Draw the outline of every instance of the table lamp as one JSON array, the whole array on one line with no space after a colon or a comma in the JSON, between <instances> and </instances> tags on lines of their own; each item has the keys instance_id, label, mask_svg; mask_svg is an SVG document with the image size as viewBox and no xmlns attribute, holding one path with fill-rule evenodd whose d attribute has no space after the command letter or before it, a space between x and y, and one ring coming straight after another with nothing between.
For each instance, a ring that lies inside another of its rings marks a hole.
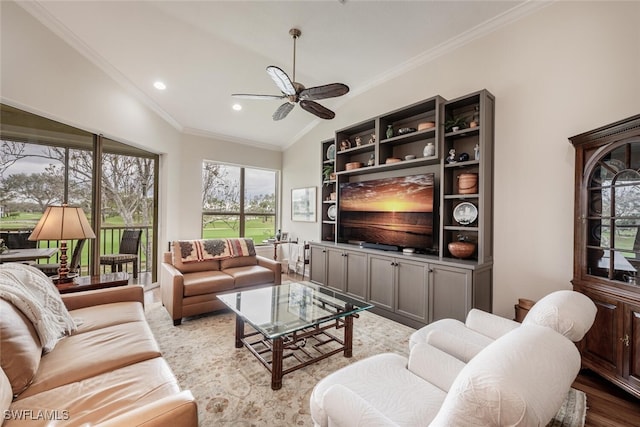
<instances>
[{"instance_id":1,"label":"table lamp","mask_svg":"<svg viewBox=\"0 0 640 427\"><path fill-rule=\"evenodd\" d=\"M58 269L58 283L65 283L73 280L69 276L69 270L67 267L67 240L72 239L84 239L96 237L81 207L72 207L64 204L61 206L48 206L35 228L28 239L31 240L56 240L60 241L59 249L61 253L60 258L60 266Z\"/></svg>"}]
</instances>

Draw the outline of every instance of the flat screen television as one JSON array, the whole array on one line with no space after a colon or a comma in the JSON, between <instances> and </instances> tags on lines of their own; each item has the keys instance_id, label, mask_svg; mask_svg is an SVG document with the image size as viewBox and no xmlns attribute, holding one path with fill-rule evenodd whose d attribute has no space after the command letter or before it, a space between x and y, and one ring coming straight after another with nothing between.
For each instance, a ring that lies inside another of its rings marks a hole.
<instances>
[{"instance_id":1,"label":"flat screen television","mask_svg":"<svg viewBox=\"0 0 640 427\"><path fill-rule=\"evenodd\" d=\"M369 180L361 182L341 183L339 189L339 240L343 242L356 243L373 243L396 246L400 249L412 248L420 252L427 252L433 250L434 232L434 173Z\"/></svg>"}]
</instances>

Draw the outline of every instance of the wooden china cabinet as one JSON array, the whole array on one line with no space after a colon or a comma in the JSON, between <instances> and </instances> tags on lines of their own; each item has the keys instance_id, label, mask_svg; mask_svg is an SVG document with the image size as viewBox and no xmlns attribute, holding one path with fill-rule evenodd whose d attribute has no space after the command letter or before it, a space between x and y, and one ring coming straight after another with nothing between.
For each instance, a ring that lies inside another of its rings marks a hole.
<instances>
[{"instance_id":1,"label":"wooden china cabinet","mask_svg":"<svg viewBox=\"0 0 640 427\"><path fill-rule=\"evenodd\" d=\"M594 301L598 310L594 324L580 345L584 365L636 396L640 398L640 272L640 163L640 114L627 119L569 138L575 149L575 208L573 285L575 290L584 293Z\"/></svg>"}]
</instances>

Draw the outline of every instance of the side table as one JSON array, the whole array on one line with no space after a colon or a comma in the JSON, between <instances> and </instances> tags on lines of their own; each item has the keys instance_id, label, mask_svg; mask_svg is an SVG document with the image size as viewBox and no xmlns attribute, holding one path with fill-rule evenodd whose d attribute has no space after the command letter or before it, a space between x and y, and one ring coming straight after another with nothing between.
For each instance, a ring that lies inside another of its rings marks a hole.
<instances>
[{"instance_id":1,"label":"side table","mask_svg":"<svg viewBox=\"0 0 640 427\"><path fill-rule=\"evenodd\" d=\"M114 273L110 273L92 276L79 276L74 278L72 282L55 285L61 294L107 288L128 285L128 272L116 272Z\"/></svg>"}]
</instances>

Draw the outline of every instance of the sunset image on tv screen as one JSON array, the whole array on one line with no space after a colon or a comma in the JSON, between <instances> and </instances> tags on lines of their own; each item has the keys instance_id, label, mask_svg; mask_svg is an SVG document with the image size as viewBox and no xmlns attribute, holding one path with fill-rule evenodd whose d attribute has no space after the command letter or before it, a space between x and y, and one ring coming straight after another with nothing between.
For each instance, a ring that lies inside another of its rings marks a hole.
<instances>
[{"instance_id":1,"label":"sunset image on tv screen","mask_svg":"<svg viewBox=\"0 0 640 427\"><path fill-rule=\"evenodd\" d=\"M340 202L342 210L347 211L400 212L433 212L433 175L415 175L406 177L381 179L347 184L342 189Z\"/></svg>"},{"instance_id":2,"label":"sunset image on tv screen","mask_svg":"<svg viewBox=\"0 0 640 427\"><path fill-rule=\"evenodd\" d=\"M388 178L341 184L339 198L340 232L342 241L381 243L401 247L430 248L433 241L434 179L434 174L422 174L412 176Z\"/></svg>"}]
</instances>

